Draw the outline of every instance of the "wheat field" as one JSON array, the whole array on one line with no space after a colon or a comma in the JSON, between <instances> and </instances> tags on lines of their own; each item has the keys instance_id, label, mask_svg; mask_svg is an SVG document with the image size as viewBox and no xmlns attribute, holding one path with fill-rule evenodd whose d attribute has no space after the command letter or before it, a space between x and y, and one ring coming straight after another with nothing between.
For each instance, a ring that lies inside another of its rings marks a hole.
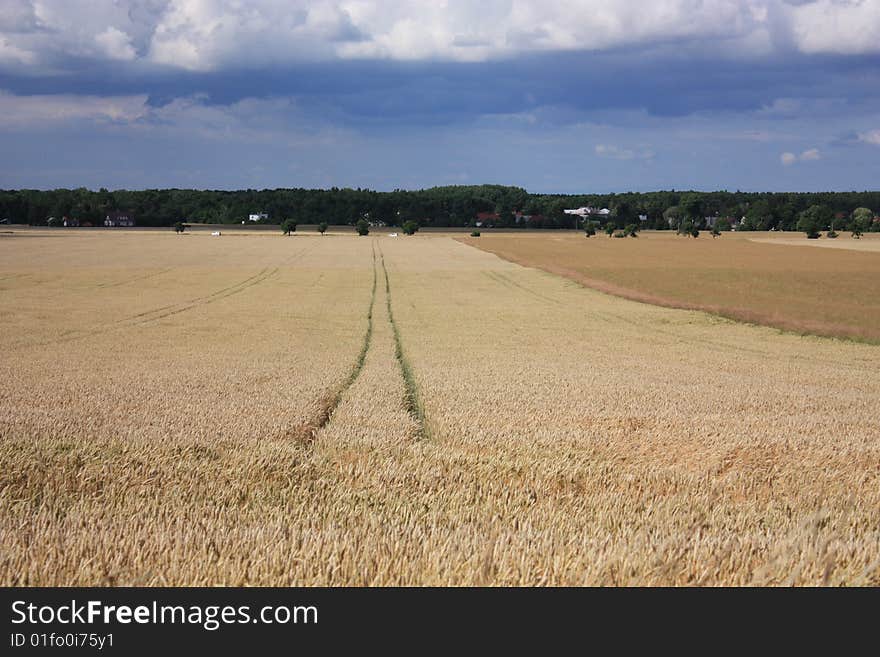
<instances>
[{"instance_id":1,"label":"wheat field","mask_svg":"<svg viewBox=\"0 0 880 657\"><path fill-rule=\"evenodd\" d=\"M691 311L665 308L612 297L545 272L526 268L445 237L227 235L33 231L0 238L0 564L0 583L20 585L878 585L880 575L880 346L794 335Z\"/></svg>"}]
</instances>

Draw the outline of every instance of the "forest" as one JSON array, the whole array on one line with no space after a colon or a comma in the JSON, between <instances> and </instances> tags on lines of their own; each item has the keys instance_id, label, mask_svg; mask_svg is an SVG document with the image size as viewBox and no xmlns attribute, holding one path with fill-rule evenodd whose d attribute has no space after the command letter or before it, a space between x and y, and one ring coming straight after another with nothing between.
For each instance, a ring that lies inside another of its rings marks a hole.
<instances>
[{"instance_id":1,"label":"forest","mask_svg":"<svg viewBox=\"0 0 880 657\"><path fill-rule=\"evenodd\" d=\"M63 217L75 218L80 225L101 225L107 213L117 211L132 214L138 226L171 226L177 223L241 224L253 213L267 213L264 223L280 224L287 219L299 224L354 224L360 220L397 226L412 220L422 226L459 227L475 225L478 213L494 213L490 223L497 227L552 228L573 228L575 219L562 210L585 206L610 209L610 220L623 227L645 216L642 227L668 229L687 219L699 224L706 216L740 220L739 230L795 230L800 212L817 205L842 220L859 207L880 211L880 192L758 193L719 191L709 192L672 190L640 193L563 195L557 194L533 194L520 187L497 185L473 185L383 192L357 188L305 189L295 188L227 191L221 190L168 189L95 191L84 188L45 190L0 190L0 222L12 224L51 225Z\"/></svg>"}]
</instances>

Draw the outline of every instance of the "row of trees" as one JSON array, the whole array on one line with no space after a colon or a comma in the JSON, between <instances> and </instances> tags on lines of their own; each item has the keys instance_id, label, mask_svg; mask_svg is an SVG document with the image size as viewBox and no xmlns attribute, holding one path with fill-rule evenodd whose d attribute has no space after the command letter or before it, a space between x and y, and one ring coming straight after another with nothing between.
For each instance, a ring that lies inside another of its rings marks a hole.
<instances>
[{"instance_id":1,"label":"row of trees","mask_svg":"<svg viewBox=\"0 0 880 657\"><path fill-rule=\"evenodd\" d=\"M286 218L300 224L356 224L360 219L374 225L402 226L410 221L422 226L460 227L473 225L478 212L497 213L497 227L574 228L579 219L562 211L568 208L587 206L611 209L610 219L619 230L633 224L656 229L678 229L685 221L701 227L708 216L743 221L738 230L795 230L803 212L814 206L823 207L821 219L850 219L857 208L880 208L880 192L794 193L696 192L662 191L646 193L575 195L530 194L522 188L494 185L436 187L417 191L397 190L385 193L364 189L290 189L226 191L173 189L140 191L71 189L45 190L0 190L0 220L44 226L50 217L69 217L99 225L107 213L118 209L133 214L139 226L172 226L177 222L229 224L245 221L250 213L267 212L270 223L278 224ZM515 210L531 218L517 223ZM873 214L865 229L873 227Z\"/></svg>"}]
</instances>

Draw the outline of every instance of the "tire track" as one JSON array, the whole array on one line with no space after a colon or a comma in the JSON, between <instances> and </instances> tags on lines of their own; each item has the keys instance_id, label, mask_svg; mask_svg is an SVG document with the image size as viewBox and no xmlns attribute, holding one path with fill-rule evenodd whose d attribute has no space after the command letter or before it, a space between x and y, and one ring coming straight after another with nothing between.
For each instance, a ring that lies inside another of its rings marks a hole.
<instances>
[{"instance_id":1,"label":"tire track","mask_svg":"<svg viewBox=\"0 0 880 657\"><path fill-rule=\"evenodd\" d=\"M418 436L422 439L430 439L430 433L423 405L412 367L404 352L399 328L393 316L392 299L389 277L380 245L379 250L385 281L387 313L389 322L391 324L395 345L395 355L404 381L405 393L405 405L408 412L416 423Z\"/></svg>"},{"instance_id":2,"label":"tire track","mask_svg":"<svg viewBox=\"0 0 880 657\"><path fill-rule=\"evenodd\" d=\"M290 430L286 431L283 437L291 439L300 444L311 445L314 441L319 431L329 424L334 412L340 404L345 393L355 382L363 369L371 344L373 331L373 317L377 286L377 274L375 244L375 240L372 245L372 262L373 278L370 302L367 313L367 327L361 349L349 375L337 389L326 394L319 402L319 411L312 419Z\"/></svg>"},{"instance_id":3,"label":"tire track","mask_svg":"<svg viewBox=\"0 0 880 657\"><path fill-rule=\"evenodd\" d=\"M144 325L164 318L182 313L197 307L204 306L232 296L261 283L277 274L280 268L276 267L272 269L265 268L258 274L217 292L190 300L180 307L174 308L173 304L167 312L160 312L168 307L138 314L139 319L133 323L137 325ZM152 313L159 313L149 317L144 316Z\"/></svg>"},{"instance_id":4,"label":"tire track","mask_svg":"<svg viewBox=\"0 0 880 657\"><path fill-rule=\"evenodd\" d=\"M75 329L67 332L55 339L32 343L26 346L44 346L67 343L94 336L106 334L112 331L145 326L164 318L182 313L197 307L202 307L234 295L265 281L278 273L282 266L289 264L314 249L317 245L313 244L293 254L275 268L265 268L256 274L219 290L184 301L140 312L102 326L98 326L91 329Z\"/></svg>"},{"instance_id":5,"label":"tire track","mask_svg":"<svg viewBox=\"0 0 880 657\"><path fill-rule=\"evenodd\" d=\"M492 280L496 281L508 288L522 291L540 300L557 305L563 305L562 301L535 291L517 282L500 272L486 271L482 273Z\"/></svg>"},{"instance_id":6,"label":"tire track","mask_svg":"<svg viewBox=\"0 0 880 657\"><path fill-rule=\"evenodd\" d=\"M117 287L141 281L170 272L174 269L170 267L144 275L135 277L112 283L105 283L99 284L93 287L103 289Z\"/></svg>"}]
</instances>

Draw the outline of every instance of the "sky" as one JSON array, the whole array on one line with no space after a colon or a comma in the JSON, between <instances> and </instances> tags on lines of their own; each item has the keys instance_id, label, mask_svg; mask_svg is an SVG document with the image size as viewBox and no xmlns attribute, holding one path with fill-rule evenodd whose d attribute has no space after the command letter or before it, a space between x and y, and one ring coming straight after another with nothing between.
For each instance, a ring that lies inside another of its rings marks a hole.
<instances>
[{"instance_id":1,"label":"sky","mask_svg":"<svg viewBox=\"0 0 880 657\"><path fill-rule=\"evenodd\" d=\"M482 183L517 185L537 193L601 193L666 189L806 191L878 189L880 173L880 0L414 0L0 0L0 188L191 188L362 187L385 190Z\"/></svg>"}]
</instances>

